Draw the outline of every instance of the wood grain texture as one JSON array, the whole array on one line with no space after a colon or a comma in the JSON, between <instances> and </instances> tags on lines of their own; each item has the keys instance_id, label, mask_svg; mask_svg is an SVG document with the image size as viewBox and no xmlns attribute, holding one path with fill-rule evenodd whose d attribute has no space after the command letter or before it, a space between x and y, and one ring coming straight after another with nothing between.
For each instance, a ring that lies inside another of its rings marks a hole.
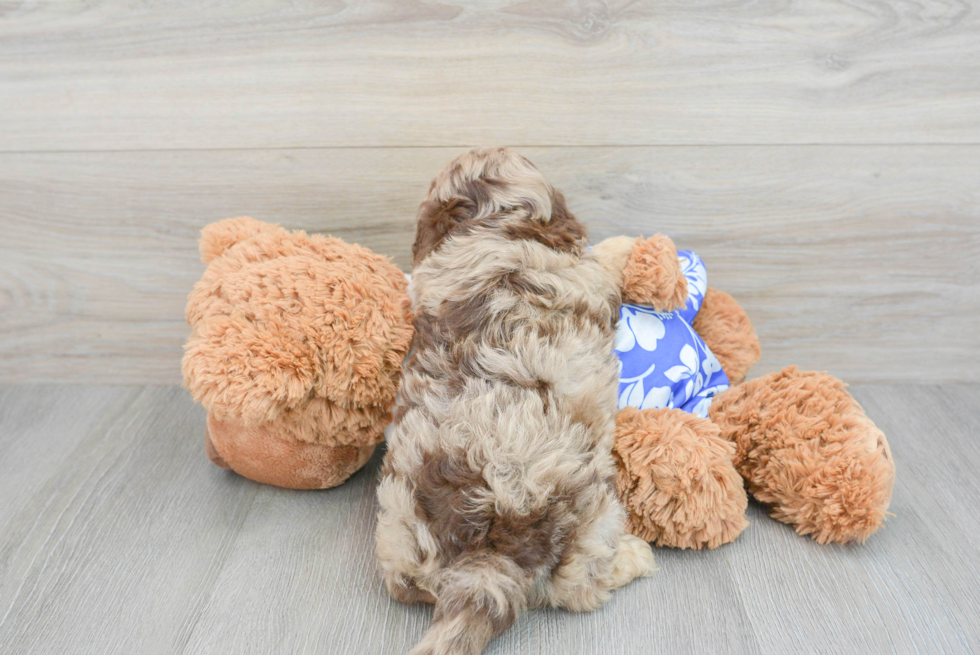
<instances>
[{"instance_id":1,"label":"wood grain texture","mask_svg":"<svg viewBox=\"0 0 980 655\"><path fill-rule=\"evenodd\" d=\"M897 466L896 485L886 526L863 546L821 547L812 542L803 542L787 527L770 520L756 520L732 548L725 551L750 616L782 616L787 606L796 607L805 623L801 630L795 621L761 620L752 622L763 652L915 652L970 653L980 649L980 547L980 521L976 512L980 491L976 473L980 452L975 436L980 428L980 387L949 385L922 386L882 385L855 388L851 391L888 437ZM860 641L847 648L834 635L860 635Z\"/></svg>"},{"instance_id":2,"label":"wood grain texture","mask_svg":"<svg viewBox=\"0 0 980 655\"><path fill-rule=\"evenodd\" d=\"M230 481L214 477L203 450L203 413L181 389L168 387L80 389L76 387L40 387L24 385L0 393L0 415L9 431L0 432L0 444L8 451L33 452L37 464L22 456L31 472L27 492L18 477L0 477L0 497L25 496L1 530L0 639L4 652L156 653L180 652L187 640L259 486L240 478ZM40 411L49 414L42 426L24 420Z\"/></svg>"},{"instance_id":3,"label":"wood grain texture","mask_svg":"<svg viewBox=\"0 0 980 655\"><path fill-rule=\"evenodd\" d=\"M87 434L98 426L106 414L117 413L135 397L139 390L125 387L36 388L26 387L0 387L0 481L0 499L0 534L12 535L14 529L11 523L27 503L38 495L53 473L70 459ZM0 567L0 581L7 576L12 539L7 538ZM0 595L0 607L5 607Z\"/></svg>"},{"instance_id":4,"label":"wood grain texture","mask_svg":"<svg viewBox=\"0 0 980 655\"><path fill-rule=\"evenodd\" d=\"M468 143L517 145L562 189L595 238L661 231L705 257L711 283L736 295L759 329L765 355L754 375L790 365L827 370L852 382L980 380L980 11L966 0L679 3L510 0L151 3L0 1L0 382L178 383L186 295L203 270L196 253L197 233L206 222L242 214L360 242L408 267L415 209L433 174ZM432 611L392 602L375 572L372 554L378 457L342 487L322 493L265 488L210 465L203 453L204 414L179 388L62 385L0 387L0 646L4 652L275 653L402 653L423 634ZM712 552L656 551L660 572L621 591L598 613L532 612L489 647L493 654L703 652L980 652L980 482L980 385L858 385L852 391L890 438L899 474L887 528L861 547L820 547L749 506L750 527L736 543Z\"/></svg>"},{"instance_id":5,"label":"wood grain texture","mask_svg":"<svg viewBox=\"0 0 980 655\"><path fill-rule=\"evenodd\" d=\"M662 232L706 259L711 283L733 294L744 305L763 339L763 358L755 375L793 364L831 372L851 382L902 380L980 380L980 146L770 147L531 148L521 149L567 194L571 208L587 223L593 237ZM329 232L389 255L407 271L415 210L432 176L460 149L414 148L183 152L0 154L0 380L122 383L176 383L187 326L182 319L185 297L203 271L195 244L200 227L211 221L245 213L293 228Z\"/></svg>"},{"instance_id":6,"label":"wood grain texture","mask_svg":"<svg viewBox=\"0 0 980 655\"><path fill-rule=\"evenodd\" d=\"M119 2L5 2L0 10L0 151L345 146L455 146L472 143L547 145L894 143L980 143L980 12L967 0L775 2L675 3L625 1L568 3L553 0L314 2L117 3Z\"/></svg>"},{"instance_id":7,"label":"wood grain texture","mask_svg":"<svg viewBox=\"0 0 980 655\"><path fill-rule=\"evenodd\" d=\"M0 508L0 640L6 652L91 652L288 654L404 653L427 628L432 610L392 602L383 587L372 557L379 455L340 488L319 492L297 492L256 485L208 463L200 446L205 417L180 389L55 386L0 387L0 467L16 452L23 476L0 475L0 495L13 509ZM660 571L617 592L603 609L589 614L531 611L486 650L487 655L517 654L645 655L651 652L774 653L825 652L973 653L980 647L979 519L980 487L975 471L980 467L980 385L889 385L854 386L854 394L889 437L899 471L888 524L863 546L822 546L767 518L759 505L749 506L750 527L733 544L707 552L655 550Z\"/></svg>"}]
</instances>

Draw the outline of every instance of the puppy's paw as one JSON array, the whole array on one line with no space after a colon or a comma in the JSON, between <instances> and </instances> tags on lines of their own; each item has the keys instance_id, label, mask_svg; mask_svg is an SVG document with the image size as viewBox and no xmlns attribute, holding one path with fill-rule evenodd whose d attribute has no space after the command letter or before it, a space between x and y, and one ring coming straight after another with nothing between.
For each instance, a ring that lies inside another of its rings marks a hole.
<instances>
[{"instance_id":1,"label":"puppy's paw","mask_svg":"<svg viewBox=\"0 0 980 655\"><path fill-rule=\"evenodd\" d=\"M618 588L638 577L645 577L651 575L656 569L652 549L649 543L633 535L625 534L621 540L615 557L613 574L613 585Z\"/></svg>"}]
</instances>

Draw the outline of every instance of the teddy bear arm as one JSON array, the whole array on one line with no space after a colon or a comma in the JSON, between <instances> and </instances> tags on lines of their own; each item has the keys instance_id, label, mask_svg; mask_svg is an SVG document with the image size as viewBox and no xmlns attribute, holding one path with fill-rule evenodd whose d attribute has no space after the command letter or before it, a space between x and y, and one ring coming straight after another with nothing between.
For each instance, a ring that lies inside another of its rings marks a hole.
<instances>
[{"instance_id":1,"label":"teddy bear arm","mask_svg":"<svg viewBox=\"0 0 980 655\"><path fill-rule=\"evenodd\" d=\"M760 359L761 347L754 328L742 307L727 293L708 287L700 308L693 322L693 327L716 357L732 385L740 384L745 380L748 370Z\"/></svg>"},{"instance_id":2,"label":"teddy bear arm","mask_svg":"<svg viewBox=\"0 0 980 655\"><path fill-rule=\"evenodd\" d=\"M658 311L672 312L684 307L688 299L687 280L683 274L678 257L676 248L670 238L660 234L646 239L642 238L635 240L629 257L624 268L623 291L623 301L651 306Z\"/></svg>"}]
</instances>

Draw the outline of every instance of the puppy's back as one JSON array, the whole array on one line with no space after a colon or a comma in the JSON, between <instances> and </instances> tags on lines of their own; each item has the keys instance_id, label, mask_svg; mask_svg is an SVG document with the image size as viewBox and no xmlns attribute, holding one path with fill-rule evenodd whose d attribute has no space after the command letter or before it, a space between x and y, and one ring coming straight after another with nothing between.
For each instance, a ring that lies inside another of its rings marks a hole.
<instances>
[{"instance_id":1,"label":"puppy's back","mask_svg":"<svg viewBox=\"0 0 980 655\"><path fill-rule=\"evenodd\" d=\"M584 252L584 229L566 209L562 198L527 161L505 151L482 151L457 160L438 177L420 211L412 288L416 338L406 366L379 494L378 554L395 597L436 599L435 622L415 653L478 653L491 637L503 631L525 607L549 602L549 577L575 547L576 531L585 523L608 521L611 540L621 518L608 490L614 469L610 455L617 369L610 342L619 300L603 269Z\"/></svg>"}]
</instances>

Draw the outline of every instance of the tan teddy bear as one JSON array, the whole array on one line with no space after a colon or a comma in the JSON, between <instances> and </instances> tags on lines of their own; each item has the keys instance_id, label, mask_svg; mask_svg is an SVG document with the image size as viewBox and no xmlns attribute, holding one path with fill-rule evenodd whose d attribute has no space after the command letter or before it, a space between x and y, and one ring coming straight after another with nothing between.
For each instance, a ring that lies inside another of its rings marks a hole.
<instances>
[{"instance_id":1,"label":"tan teddy bear","mask_svg":"<svg viewBox=\"0 0 980 655\"><path fill-rule=\"evenodd\" d=\"M880 527L886 516L896 472L887 440L837 378L825 373L800 371L793 366L745 383L749 368L758 361L761 351L754 329L743 309L727 294L709 286L690 326L711 350L733 386L715 396L704 419L680 408L638 409L626 405L618 412L614 455L619 468L616 490L627 511L629 532L663 547L713 548L733 540L745 529L746 489L758 501L767 504L771 516L822 543L864 541ZM644 297L683 298L688 290L678 266L678 255L670 239L659 235L652 240L638 240L627 274L623 301L642 302ZM649 285L652 277L667 285L657 290Z\"/></svg>"},{"instance_id":2,"label":"tan teddy bear","mask_svg":"<svg viewBox=\"0 0 980 655\"><path fill-rule=\"evenodd\" d=\"M403 362L413 335L405 277L387 258L334 238L289 231L242 216L205 227L200 242L201 258L208 268L188 299L186 317L192 328L183 360L184 385L208 411L206 449L213 462L256 481L296 489L328 488L340 484L367 462L388 425Z\"/></svg>"}]
</instances>

